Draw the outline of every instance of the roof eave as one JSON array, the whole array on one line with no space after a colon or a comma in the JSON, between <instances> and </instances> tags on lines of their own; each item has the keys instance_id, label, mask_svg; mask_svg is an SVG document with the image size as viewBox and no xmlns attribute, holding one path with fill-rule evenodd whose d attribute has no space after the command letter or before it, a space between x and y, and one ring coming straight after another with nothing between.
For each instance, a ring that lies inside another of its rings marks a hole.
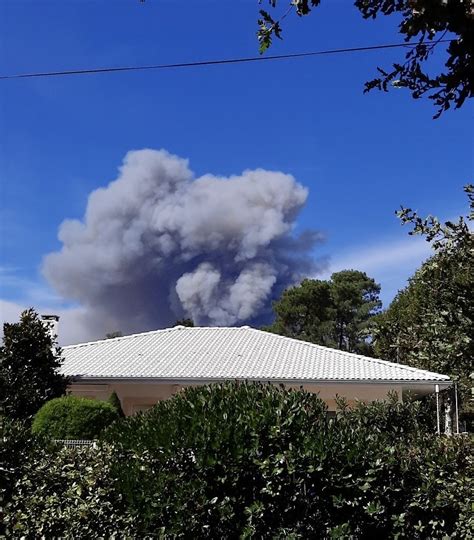
<instances>
[{"instance_id":1,"label":"roof eave","mask_svg":"<svg viewBox=\"0 0 474 540\"><path fill-rule=\"evenodd\" d=\"M171 378L149 377L121 377L99 376L84 376L76 375L70 376L73 383L115 383L119 382L124 383L138 383L183 384L206 384L229 381L268 382L278 384L374 384L386 385L388 384L405 385L438 385L445 388L454 384L450 379L416 380L392 379L294 379L238 377L194 378Z\"/></svg>"}]
</instances>

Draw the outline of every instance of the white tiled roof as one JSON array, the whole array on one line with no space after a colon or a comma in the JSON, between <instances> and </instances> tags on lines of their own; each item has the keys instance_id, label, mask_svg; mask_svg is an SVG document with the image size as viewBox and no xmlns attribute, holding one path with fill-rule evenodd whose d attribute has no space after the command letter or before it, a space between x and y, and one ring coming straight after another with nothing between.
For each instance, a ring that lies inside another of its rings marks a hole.
<instances>
[{"instance_id":1,"label":"white tiled roof","mask_svg":"<svg viewBox=\"0 0 474 540\"><path fill-rule=\"evenodd\" d=\"M227 379L241 379L271 381L403 381L411 382L436 381L449 381L449 377L403 365L336 350L246 327L209 327L195 328L175 327L145 333L64 347L63 354L65 359L62 370L65 375L79 377L83 379L157 379L170 381L189 380L207 381Z\"/></svg>"}]
</instances>

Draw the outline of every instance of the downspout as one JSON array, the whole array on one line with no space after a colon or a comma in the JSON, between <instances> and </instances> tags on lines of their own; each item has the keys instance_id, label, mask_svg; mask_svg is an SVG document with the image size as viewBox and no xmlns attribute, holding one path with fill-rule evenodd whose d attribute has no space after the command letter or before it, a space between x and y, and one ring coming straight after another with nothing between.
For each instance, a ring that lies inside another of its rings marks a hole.
<instances>
[{"instance_id":1,"label":"downspout","mask_svg":"<svg viewBox=\"0 0 474 540\"><path fill-rule=\"evenodd\" d=\"M440 419L439 400L439 385L437 384L435 385L436 401L436 407L437 427L437 431L438 437L441 433L440 424Z\"/></svg>"},{"instance_id":2,"label":"downspout","mask_svg":"<svg viewBox=\"0 0 474 540\"><path fill-rule=\"evenodd\" d=\"M455 409L456 429L456 434L460 435L459 434L459 414L458 403L458 399L457 382L454 383L455 404Z\"/></svg>"}]
</instances>

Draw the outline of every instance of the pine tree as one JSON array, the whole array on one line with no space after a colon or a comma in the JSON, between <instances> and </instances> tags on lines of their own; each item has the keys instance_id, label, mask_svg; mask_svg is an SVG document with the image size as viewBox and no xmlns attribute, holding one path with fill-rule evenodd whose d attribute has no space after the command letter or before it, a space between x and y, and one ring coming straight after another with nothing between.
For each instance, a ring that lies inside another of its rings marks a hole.
<instances>
[{"instance_id":1,"label":"pine tree","mask_svg":"<svg viewBox=\"0 0 474 540\"><path fill-rule=\"evenodd\" d=\"M344 270L333 274L328 281L308 279L303 280L300 285L287 289L273 305L276 316L275 322L271 326L263 327L264 330L326 346L363 354L371 354L371 345L368 340L370 333L370 325L374 315L378 313L381 303L379 298L380 286L364 273L356 270Z\"/></svg>"}]
</instances>

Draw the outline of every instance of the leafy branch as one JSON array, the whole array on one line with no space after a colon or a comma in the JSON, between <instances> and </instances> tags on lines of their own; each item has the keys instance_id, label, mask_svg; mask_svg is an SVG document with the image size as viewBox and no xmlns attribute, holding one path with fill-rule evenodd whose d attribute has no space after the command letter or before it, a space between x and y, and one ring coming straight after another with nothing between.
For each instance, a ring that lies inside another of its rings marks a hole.
<instances>
[{"instance_id":1,"label":"leafy branch","mask_svg":"<svg viewBox=\"0 0 474 540\"><path fill-rule=\"evenodd\" d=\"M413 227L409 234L425 236L428 242L433 242L433 248L437 251L443 249L449 251L456 249L462 244L473 242L473 235L467 222L474 221L474 184L468 184L463 188L469 200L469 214L465 217L461 215L456 223L449 221L442 223L437 217L429 215L425 218L420 217L417 213L410 208L402 208L395 213L400 218L402 225L411 224ZM470 255L474 255L471 251Z\"/></svg>"},{"instance_id":2,"label":"leafy branch","mask_svg":"<svg viewBox=\"0 0 474 540\"><path fill-rule=\"evenodd\" d=\"M354 4L365 19L374 19L378 16L387 16L397 14L402 18L398 28L409 48L404 62L394 63L391 69L376 68L381 75L365 83L364 93L375 89L386 91L391 87L410 89L414 100L426 96L438 107L434 119L453 106L459 109L468 97L474 97L474 4L472 0L355 0ZM299 17L308 15L313 9L319 5L321 0L291 0L289 9L279 18L275 18L266 10L260 10L257 35L260 46L260 53L264 53L272 44L273 36L282 39L282 20L293 10ZM429 75L424 67L437 46L448 41L446 52L448 57L443 71L435 75ZM270 8L277 9L278 0L269 0Z\"/></svg>"}]
</instances>

